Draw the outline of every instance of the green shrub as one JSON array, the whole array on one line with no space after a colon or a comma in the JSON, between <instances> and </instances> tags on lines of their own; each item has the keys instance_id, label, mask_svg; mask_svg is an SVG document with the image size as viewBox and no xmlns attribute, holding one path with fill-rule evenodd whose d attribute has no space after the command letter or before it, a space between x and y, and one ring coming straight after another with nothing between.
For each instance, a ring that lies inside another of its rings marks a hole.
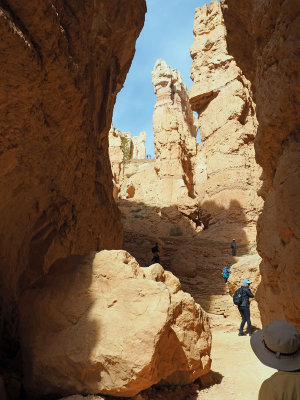
<instances>
[{"instance_id":1,"label":"green shrub","mask_svg":"<svg viewBox=\"0 0 300 400\"><path fill-rule=\"evenodd\" d=\"M137 213L143 210L141 209L143 208L138 208L140 209L130 210L131 213Z\"/></svg>"},{"instance_id":2,"label":"green shrub","mask_svg":"<svg viewBox=\"0 0 300 400\"><path fill-rule=\"evenodd\" d=\"M141 215L133 215L133 218L140 219L144 219L145 217Z\"/></svg>"}]
</instances>

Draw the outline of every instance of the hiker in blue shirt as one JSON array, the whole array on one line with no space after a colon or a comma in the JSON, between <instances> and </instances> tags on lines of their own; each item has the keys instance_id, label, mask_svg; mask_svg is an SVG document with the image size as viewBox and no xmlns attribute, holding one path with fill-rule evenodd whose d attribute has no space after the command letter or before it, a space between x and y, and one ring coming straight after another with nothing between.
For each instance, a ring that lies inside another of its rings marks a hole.
<instances>
[{"instance_id":1,"label":"hiker in blue shirt","mask_svg":"<svg viewBox=\"0 0 300 400\"><path fill-rule=\"evenodd\" d=\"M230 268L232 267L228 267L226 266L223 268L222 275L224 279L225 283L227 283L227 281L230 275Z\"/></svg>"}]
</instances>

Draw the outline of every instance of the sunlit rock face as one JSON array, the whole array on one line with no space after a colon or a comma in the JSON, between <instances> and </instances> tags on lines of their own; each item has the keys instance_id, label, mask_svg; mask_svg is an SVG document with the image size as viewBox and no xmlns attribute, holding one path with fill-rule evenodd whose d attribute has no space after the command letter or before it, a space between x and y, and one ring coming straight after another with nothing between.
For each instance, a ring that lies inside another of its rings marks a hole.
<instances>
[{"instance_id":1,"label":"sunlit rock face","mask_svg":"<svg viewBox=\"0 0 300 400\"><path fill-rule=\"evenodd\" d=\"M0 75L1 117L1 219L1 238L0 243L2 284L5 297L17 296L18 292L48 271L49 266L58 258L74 253L82 253L95 249L118 248L122 241L122 230L119 213L112 198L112 180L109 163L107 138L117 91L121 89L134 54L136 40L143 25L146 8L145 0L134 0L121 6L118 0L106 0L78 2L46 2L36 0L27 2L7 1L0 8L1 36L0 50L5 66Z\"/></svg>"},{"instance_id":2,"label":"sunlit rock face","mask_svg":"<svg viewBox=\"0 0 300 400\"><path fill-rule=\"evenodd\" d=\"M146 159L146 144L145 146L146 140L146 132L144 131L142 132L140 132L140 134L132 138L133 149L132 158L133 159Z\"/></svg>"},{"instance_id":3,"label":"sunlit rock face","mask_svg":"<svg viewBox=\"0 0 300 400\"><path fill-rule=\"evenodd\" d=\"M236 59L243 72L253 83L259 125L255 143L256 159L263 169L263 185L260 193L264 200L263 211L258 222L258 250L263 260L261 264L262 281L258 293L259 304L264 324L276 319L286 319L300 329L300 279L299 270L300 248L300 133L299 129L300 95L299 89L300 83L300 60L298 52L299 47L300 3L296 0L283 2L278 0L257 0L251 1L221 0L227 32L226 38L230 52Z\"/></svg>"},{"instance_id":4,"label":"sunlit rock face","mask_svg":"<svg viewBox=\"0 0 300 400\"><path fill-rule=\"evenodd\" d=\"M125 198L127 195L127 186L125 171L129 163L133 160L146 160L146 132L144 131L135 137L131 137L131 132L123 132L117 129L112 124L109 133L109 155L113 178L113 195L115 199L118 198L122 188Z\"/></svg>"},{"instance_id":5,"label":"sunlit rock face","mask_svg":"<svg viewBox=\"0 0 300 400\"><path fill-rule=\"evenodd\" d=\"M175 69L170 67L165 61L157 60L152 73L152 80L157 100L154 111L153 120L154 140L156 159L146 159L145 140L145 133L141 132L138 136L132 138L132 151L130 161L124 164L123 173L120 179L120 198L133 198L137 201L143 201L148 204L164 206L178 203L180 198L194 197L194 160L201 147L196 139L197 129L197 122L190 107L187 88L183 82L179 72ZM112 159L115 150L111 149ZM114 146L114 139L110 142Z\"/></svg>"},{"instance_id":6,"label":"sunlit rock face","mask_svg":"<svg viewBox=\"0 0 300 400\"><path fill-rule=\"evenodd\" d=\"M258 215L261 209L262 202L256 193L259 186L259 179L261 172L255 161L254 150L254 140L257 128L257 122L255 114L255 105L253 101L250 84L237 65L233 56L228 54L223 17L218 0L195 10L194 41L191 47L191 55L193 59L191 74L193 85L189 93L192 109L198 113L202 144L200 156L202 160L196 161L195 165L199 167L199 174L195 173L195 192L201 208L209 217L210 230L206 233L215 233L216 239L227 240L238 237L239 243L255 242L256 231L255 227Z\"/></svg>"},{"instance_id":7,"label":"sunlit rock face","mask_svg":"<svg viewBox=\"0 0 300 400\"><path fill-rule=\"evenodd\" d=\"M64 395L77 393L88 394L106 394L129 397L161 381L165 384L188 384L208 372L210 368L211 335L207 315L191 296L181 290L179 280L169 272L164 270L158 263L146 268L141 268L133 257L125 251L113 250L90 254L86 256L74 256L57 261L47 276L41 279L34 287L23 294L21 304L22 349L24 356L25 385L28 392L34 396L49 395Z\"/></svg>"},{"instance_id":8,"label":"sunlit rock face","mask_svg":"<svg viewBox=\"0 0 300 400\"><path fill-rule=\"evenodd\" d=\"M173 201L174 202L181 196L188 195L193 196L194 188L192 159L196 154L199 146L196 141L197 127L189 102L188 93L186 86L183 82L180 74L176 69L172 68L163 60L157 60L152 73L152 81L157 100L155 106L153 117L154 145L155 145L156 162L155 167L159 178L162 183L167 202Z\"/></svg>"},{"instance_id":9,"label":"sunlit rock face","mask_svg":"<svg viewBox=\"0 0 300 400\"><path fill-rule=\"evenodd\" d=\"M108 139L109 145L109 156L112 174L113 184L113 196L116 200L120 191L120 188L123 181L125 162L125 157L124 153L126 150L126 155L130 160L132 157L132 141L130 132L123 132L117 129L112 125L109 131Z\"/></svg>"}]
</instances>

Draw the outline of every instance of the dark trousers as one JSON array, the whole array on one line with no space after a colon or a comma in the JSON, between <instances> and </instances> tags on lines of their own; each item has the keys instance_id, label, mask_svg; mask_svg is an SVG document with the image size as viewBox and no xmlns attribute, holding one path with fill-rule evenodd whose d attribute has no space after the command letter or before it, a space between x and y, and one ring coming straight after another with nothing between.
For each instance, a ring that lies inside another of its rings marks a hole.
<instances>
[{"instance_id":1,"label":"dark trousers","mask_svg":"<svg viewBox=\"0 0 300 400\"><path fill-rule=\"evenodd\" d=\"M250 308L248 307L239 307L239 311L241 315L242 319L242 321L240 325L240 329L239 332L242 333L243 331L244 326L247 321L248 331L250 333L252 333L252 327L250 317Z\"/></svg>"},{"instance_id":2,"label":"dark trousers","mask_svg":"<svg viewBox=\"0 0 300 400\"><path fill-rule=\"evenodd\" d=\"M225 282L226 284L228 279L227 277L223 277L223 278Z\"/></svg>"},{"instance_id":3,"label":"dark trousers","mask_svg":"<svg viewBox=\"0 0 300 400\"><path fill-rule=\"evenodd\" d=\"M232 248L232 255L235 256L236 256L236 248Z\"/></svg>"}]
</instances>

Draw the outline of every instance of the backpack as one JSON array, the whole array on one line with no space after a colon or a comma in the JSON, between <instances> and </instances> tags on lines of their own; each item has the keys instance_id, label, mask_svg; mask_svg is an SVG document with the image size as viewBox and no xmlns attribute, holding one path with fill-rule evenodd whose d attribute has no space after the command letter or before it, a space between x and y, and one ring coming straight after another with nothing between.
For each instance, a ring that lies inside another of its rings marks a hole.
<instances>
[{"instance_id":1,"label":"backpack","mask_svg":"<svg viewBox=\"0 0 300 400\"><path fill-rule=\"evenodd\" d=\"M238 306L242 304L243 291L242 288L240 288L236 290L233 296L233 303Z\"/></svg>"}]
</instances>

